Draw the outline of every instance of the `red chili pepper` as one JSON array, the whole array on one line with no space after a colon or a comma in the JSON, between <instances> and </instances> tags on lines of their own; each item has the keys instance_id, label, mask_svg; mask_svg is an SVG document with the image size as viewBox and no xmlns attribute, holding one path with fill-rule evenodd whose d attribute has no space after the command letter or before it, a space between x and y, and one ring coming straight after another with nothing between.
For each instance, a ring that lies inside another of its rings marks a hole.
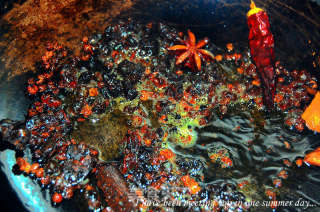
<instances>
[{"instance_id":1,"label":"red chili pepper","mask_svg":"<svg viewBox=\"0 0 320 212\"><path fill-rule=\"evenodd\" d=\"M275 91L275 76L274 65L275 61L274 48L274 41L273 36L270 30L270 25L268 16L266 12L260 8L256 7L253 1L251 1L250 10L247 15L249 31L249 42L251 55L259 73L262 83L264 87L264 101L265 105L269 108L273 106L273 102Z\"/></svg>"}]
</instances>

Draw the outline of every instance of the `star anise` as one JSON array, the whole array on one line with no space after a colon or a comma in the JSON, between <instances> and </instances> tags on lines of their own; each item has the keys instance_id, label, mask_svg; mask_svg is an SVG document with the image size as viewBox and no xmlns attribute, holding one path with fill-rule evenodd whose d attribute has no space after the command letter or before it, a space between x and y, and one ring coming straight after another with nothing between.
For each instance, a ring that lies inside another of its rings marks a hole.
<instances>
[{"instance_id":1,"label":"star anise","mask_svg":"<svg viewBox=\"0 0 320 212\"><path fill-rule=\"evenodd\" d=\"M203 49L200 48L204 46L209 42L208 38L201 40L197 43L196 42L196 38L194 34L189 29L188 31L188 39L186 39L181 41L185 44L183 45L175 45L168 48L168 50L180 51L184 51L177 57L176 64L176 65L180 64L188 59L191 63L195 63L196 66L198 70L201 70L201 58L210 58L214 59L214 56L210 51Z\"/></svg>"}]
</instances>

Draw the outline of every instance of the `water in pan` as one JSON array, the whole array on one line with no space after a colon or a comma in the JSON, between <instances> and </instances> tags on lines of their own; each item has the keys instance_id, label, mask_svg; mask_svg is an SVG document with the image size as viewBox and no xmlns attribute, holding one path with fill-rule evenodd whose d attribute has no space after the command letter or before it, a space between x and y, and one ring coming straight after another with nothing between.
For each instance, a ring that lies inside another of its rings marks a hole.
<instances>
[{"instance_id":1,"label":"water in pan","mask_svg":"<svg viewBox=\"0 0 320 212\"><path fill-rule=\"evenodd\" d=\"M205 150L212 148L212 146L225 147L231 152L235 159L239 157L239 160L234 160L235 166L239 167L239 170L232 174L233 178L241 179L253 170L257 170L257 177L256 181L263 183L272 180L265 177L267 173L273 174L278 173L279 169L284 167L282 164L282 159L290 159L291 162L298 156L303 156L306 150L317 146L316 141L316 136L310 135L304 136L285 130L281 130L281 134L279 133L280 129L284 129L282 125L281 118L275 114L270 120L266 122L265 129L259 132L254 132L252 128L248 126L248 114L244 113L240 113L230 117L225 117L222 121L217 119L210 124L205 128L199 130L199 139L197 143L205 145ZM313 203L317 203L316 195L310 193L310 187L315 188L316 186L317 177L314 173L306 177L303 172L310 169L304 168L297 171L288 171L292 174L286 182L293 186L299 185L300 192L312 199ZM189 150L181 150L183 154L198 155L202 155L208 159L207 154L201 154L205 151L203 146L197 146ZM214 167L209 167L209 172L205 174L209 183L214 178L222 178L218 172L212 171ZM293 148L289 151L278 146L285 141L292 142ZM249 154L247 141L252 140L252 149ZM258 134L267 135L262 139L255 136ZM308 183L304 183L305 179L310 179ZM226 38L222 38L227 42L231 41ZM265 153L267 149L271 149L269 153ZM186 24L180 28L188 27ZM310 141L314 146L310 145ZM238 151L241 149L246 151ZM293 154L289 152L293 150ZM210 176L214 174L218 176ZM221 41L222 45L225 42ZM263 168L268 167L269 169Z\"/></svg>"}]
</instances>

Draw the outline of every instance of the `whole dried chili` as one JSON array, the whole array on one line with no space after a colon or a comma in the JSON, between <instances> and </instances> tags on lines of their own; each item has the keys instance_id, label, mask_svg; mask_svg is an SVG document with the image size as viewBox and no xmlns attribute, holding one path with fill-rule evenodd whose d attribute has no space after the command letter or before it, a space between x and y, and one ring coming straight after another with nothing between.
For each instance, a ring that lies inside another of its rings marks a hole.
<instances>
[{"instance_id":1,"label":"whole dried chili","mask_svg":"<svg viewBox=\"0 0 320 212\"><path fill-rule=\"evenodd\" d=\"M250 10L247 14L247 19L249 30L249 42L251 55L259 73L262 83L264 87L264 101L265 105L269 108L273 106L273 101L276 87L275 86L275 76L274 65L275 61L274 48L274 39L272 34L270 30L270 25L268 15L263 9L255 7L255 2L251 1Z\"/></svg>"}]
</instances>

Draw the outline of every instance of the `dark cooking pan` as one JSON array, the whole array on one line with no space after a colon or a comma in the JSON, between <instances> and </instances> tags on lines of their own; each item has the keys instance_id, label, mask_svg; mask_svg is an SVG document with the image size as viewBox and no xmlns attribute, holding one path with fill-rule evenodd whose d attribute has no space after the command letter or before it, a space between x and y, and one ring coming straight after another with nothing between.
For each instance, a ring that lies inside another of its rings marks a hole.
<instances>
[{"instance_id":1,"label":"dark cooking pan","mask_svg":"<svg viewBox=\"0 0 320 212\"><path fill-rule=\"evenodd\" d=\"M237 48L244 51L248 49L248 29L246 19L246 14L249 8L250 0L180 0L168 1L164 0L130 1L104 1L94 0L86 2L79 0L74 2L70 7L61 12L70 22L77 12L83 14L86 8L91 8L89 15L82 15L83 20L91 21L100 17L94 15L102 12L112 14L105 19L105 23L100 28L105 27L120 20L133 19L148 23L149 21L160 22L185 32L189 29L194 32L199 38L208 37L215 46L223 46L227 43L234 43ZM275 40L275 48L276 58L289 70L304 69L319 80L320 73L320 1L316 0L255 0L256 4L265 9L269 15L271 27ZM16 22L11 22L4 18L13 8L20 8L15 3L22 5L34 0L23 1L4 0L0 6L1 17L0 40L0 66L1 70L0 79L0 120L9 119L24 122L30 102L25 94L28 77L33 76L34 68L28 67L22 57L28 57L29 49L20 49L21 54L8 55L14 43L23 42L32 43L33 38L27 36L23 39L17 33ZM3 200L2 207L10 211L87 211L78 195L57 206L52 206L50 194L31 179L23 175L16 175L12 167L15 163L15 154L13 146L1 144L0 154L1 180L0 195ZM319 194L320 184L320 167L311 167L306 171L297 171L295 178L288 181L286 186L292 190L283 195L283 199L296 201L301 198L312 203L313 207L278 208L277 211L320 211L320 198ZM289 133L291 139L307 139L304 143L297 147L297 152L319 147L319 136L309 131L305 134L301 135ZM35 39L39 49L45 48L46 42L51 39L57 28L48 33L39 31L35 34L43 37L40 41ZM77 37L73 37L68 40L70 46L77 42L81 43L82 36L89 36L104 31L96 27L93 31L85 30ZM44 51L33 50L32 55L34 62L40 61ZM16 71L23 66L23 72ZM70 36L66 33L58 36ZM20 66L15 63L25 63ZM210 132L211 128L203 130ZM66 42L62 37L61 41Z\"/></svg>"}]
</instances>

